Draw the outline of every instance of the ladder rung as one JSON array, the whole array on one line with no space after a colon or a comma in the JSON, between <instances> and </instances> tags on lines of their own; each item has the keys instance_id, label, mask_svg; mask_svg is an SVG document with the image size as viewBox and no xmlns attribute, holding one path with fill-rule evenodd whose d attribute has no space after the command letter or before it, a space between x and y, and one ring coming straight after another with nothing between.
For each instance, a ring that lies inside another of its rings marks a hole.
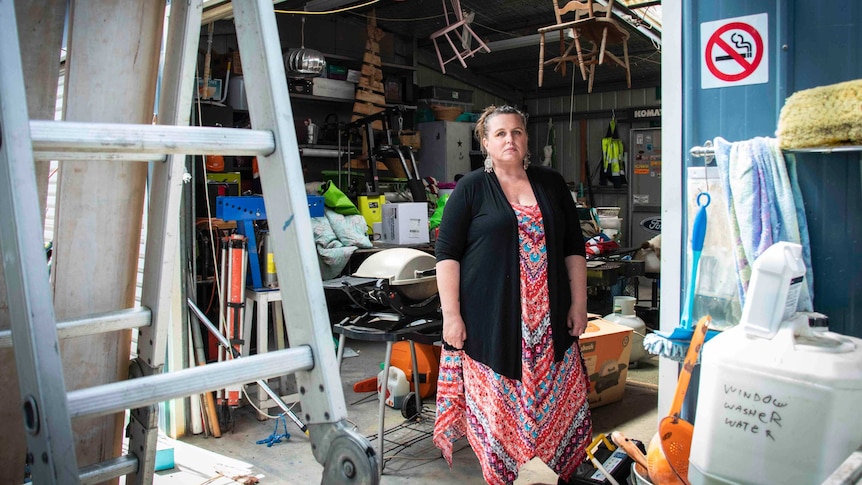
<instances>
[{"instance_id":1,"label":"ladder rung","mask_svg":"<svg viewBox=\"0 0 862 485\"><path fill-rule=\"evenodd\" d=\"M58 339L65 339L69 338L143 327L149 325L151 321L151 311L143 306L129 309L103 313L70 320L62 320L57 322L57 333ZM13 346L11 330L2 330L0 334L0 348L9 348Z\"/></svg>"},{"instance_id":2,"label":"ladder rung","mask_svg":"<svg viewBox=\"0 0 862 485\"><path fill-rule=\"evenodd\" d=\"M150 405L171 399L189 396L236 384L242 384L310 369L314 366L311 348L306 345L272 352L160 374L142 377L71 391L66 395L70 418L105 415Z\"/></svg>"},{"instance_id":3,"label":"ladder rung","mask_svg":"<svg viewBox=\"0 0 862 485\"><path fill-rule=\"evenodd\" d=\"M106 482L114 478L134 473L138 471L138 458L134 455L130 454L85 467L79 468L79 477L81 485L93 485Z\"/></svg>"},{"instance_id":4,"label":"ladder rung","mask_svg":"<svg viewBox=\"0 0 862 485\"><path fill-rule=\"evenodd\" d=\"M94 152L69 152L47 151L34 151L33 156L35 161L50 161L54 160L73 161L117 161L140 162L148 162L152 161L159 162L165 162L167 157L163 154L155 154L149 155L136 153Z\"/></svg>"},{"instance_id":5,"label":"ladder rung","mask_svg":"<svg viewBox=\"0 0 862 485\"><path fill-rule=\"evenodd\" d=\"M110 153L127 153L159 155L172 154L229 155L261 156L271 154L275 149L274 137L270 131L231 128L140 124L97 123L39 120L30 120L30 128L34 152L103 154ZM59 160L66 160L65 156L60 156Z\"/></svg>"}]
</instances>

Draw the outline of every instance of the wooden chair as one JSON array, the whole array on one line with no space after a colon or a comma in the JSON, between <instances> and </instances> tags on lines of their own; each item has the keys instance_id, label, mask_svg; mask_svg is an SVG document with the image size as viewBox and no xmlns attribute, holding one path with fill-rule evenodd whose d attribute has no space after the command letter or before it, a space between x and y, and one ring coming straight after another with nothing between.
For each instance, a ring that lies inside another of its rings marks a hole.
<instances>
[{"instance_id":1,"label":"wooden chair","mask_svg":"<svg viewBox=\"0 0 862 485\"><path fill-rule=\"evenodd\" d=\"M442 0L444 15L447 26L431 34L430 38L433 42L443 75L446 73L445 64L457 59L464 68L466 68L465 58L471 57L482 49L490 53L490 48L476 35L469 25L472 18L466 18L460 6L460 0L449 0L453 11L451 15L447 7L447 0ZM444 37L454 52L453 56L444 61L438 43L439 37ZM459 45L457 47L450 34L456 34ZM477 41L477 47L473 47L473 39ZM462 29L460 33L456 32L458 28Z\"/></svg>"},{"instance_id":2,"label":"wooden chair","mask_svg":"<svg viewBox=\"0 0 862 485\"><path fill-rule=\"evenodd\" d=\"M626 71L627 86L631 89L631 78L628 51L628 40L630 35L626 28L613 18L612 12L614 0L609 0L606 6L595 5L593 0L570 0L561 8L557 0L553 0L556 19L556 24L538 29L540 36L540 45L538 87L542 86L545 65L554 64L556 70L561 70L562 75L566 75L565 62L577 62L584 80L588 80L588 92L592 91L596 65L601 65L608 59L623 67ZM551 59L545 60L545 35L550 32L560 32L560 55ZM614 44L622 44L623 52L623 60L606 48ZM566 31L571 31L572 39L567 42ZM587 74L586 66L589 66L589 78Z\"/></svg>"}]
</instances>

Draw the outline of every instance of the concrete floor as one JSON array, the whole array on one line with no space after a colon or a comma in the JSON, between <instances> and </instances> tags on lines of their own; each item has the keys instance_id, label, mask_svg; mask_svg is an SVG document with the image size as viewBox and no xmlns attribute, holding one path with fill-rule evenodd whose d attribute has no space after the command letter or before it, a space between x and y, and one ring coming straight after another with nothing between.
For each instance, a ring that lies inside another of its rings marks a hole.
<instances>
[{"instance_id":1,"label":"concrete floor","mask_svg":"<svg viewBox=\"0 0 862 485\"><path fill-rule=\"evenodd\" d=\"M157 472L154 483L158 485L198 484L221 485L240 483L253 483L227 477L254 477L263 485L311 485L321 483L323 468L313 457L309 439L289 419L286 426L291 437L269 447L256 443L273 435L276 422L272 419L259 421L257 411L248 404L235 410L233 430L217 438L195 435L176 440L162 438L160 448L173 448L175 466L171 469ZM386 485L459 483L467 485L484 483L478 461L465 439L456 444L451 470L432 441L434 399L428 398L423 406L425 418L414 424L406 423L399 410L385 408L385 467L379 483ZM657 429L658 357L653 356L628 369L627 384L622 400L592 409L594 435L618 431L647 445ZM377 451L378 405L377 393L353 393L353 383L377 375L385 355L385 343L349 340L346 346L356 352L347 352L340 371L349 420L360 434L369 438ZM558 477L538 459L526 463L521 469L515 485L555 485ZM641 301L648 301L651 289L648 281L642 281L639 289ZM268 410L274 415L280 412L279 407ZM271 381L273 388L277 386L278 379ZM645 309L637 307L638 315Z\"/></svg>"},{"instance_id":2,"label":"concrete floor","mask_svg":"<svg viewBox=\"0 0 862 485\"><path fill-rule=\"evenodd\" d=\"M271 435L275 427L275 420L258 421L255 410L248 404L236 410L234 429L217 439L201 435L184 437L179 441L163 439L162 447L174 447L174 469L157 472L155 483L159 485L202 483L217 485L239 482L223 476L254 476L263 484L307 485L320 483L323 468L313 457L309 440L289 419L287 429L291 437L270 447L255 443ZM484 483L477 459L465 440L457 444L451 471L431 442L430 436L433 425L433 402L429 399L424 405L425 413L431 417L407 428L395 429L406 422L398 410L387 408L385 420L386 433L386 464L380 484ZM626 390L621 401L593 409L594 433L608 433L617 430L646 444L655 432L657 423L657 357L629 370ZM375 393L354 394L352 383L376 374L384 354L384 344L370 342L348 341L349 347L358 354L343 361L342 379L349 420L360 434L372 438L377 436L378 404ZM538 459L523 465L516 484L556 484L556 475ZM392 442L413 442L395 455ZM269 410L275 415L279 408ZM376 441L371 441L376 450Z\"/></svg>"}]
</instances>

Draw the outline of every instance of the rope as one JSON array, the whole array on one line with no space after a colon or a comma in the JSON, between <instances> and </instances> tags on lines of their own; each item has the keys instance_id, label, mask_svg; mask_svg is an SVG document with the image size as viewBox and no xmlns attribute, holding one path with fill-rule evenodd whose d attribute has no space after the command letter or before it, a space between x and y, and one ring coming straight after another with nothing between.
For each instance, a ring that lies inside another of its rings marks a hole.
<instances>
[{"instance_id":1,"label":"rope","mask_svg":"<svg viewBox=\"0 0 862 485\"><path fill-rule=\"evenodd\" d=\"M287 430L286 420L283 412L276 419L275 428L272 434L267 437L267 438L257 441L256 444L265 444L270 448L273 444L280 443L282 439L289 439L290 435ZM279 423L283 423L282 424L285 433L279 433Z\"/></svg>"}]
</instances>

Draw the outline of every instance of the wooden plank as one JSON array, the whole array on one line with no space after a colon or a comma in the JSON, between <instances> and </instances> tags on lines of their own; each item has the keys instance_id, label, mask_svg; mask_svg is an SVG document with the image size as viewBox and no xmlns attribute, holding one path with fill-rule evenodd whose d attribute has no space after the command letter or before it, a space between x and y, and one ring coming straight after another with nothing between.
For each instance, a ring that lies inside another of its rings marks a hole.
<instances>
[{"instance_id":1,"label":"wooden plank","mask_svg":"<svg viewBox=\"0 0 862 485\"><path fill-rule=\"evenodd\" d=\"M377 81L382 80L382 72L379 67L367 64L363 64L360 71L362 76L372 79Z\"/></svg>"},{"instance_id":2,"label":"wooden plank","mask_svg":"<svg viewBox=\"0 0 862 485\"><path fill-rule=\"evenodd\" d=\"M373 104L359 101L354 104L353 113L361 116L365 116L375 114L380 112L384 110L384 108Z\"/></svg>"},{"instance_id":3,"label":"wooden plank","mask_svg":"<svg viewBox=\"0 0 862 485\"><path fill-rule=\"evenodd\" d=\"M89 314L134 306L138 261L147 177L147 164L125 164L81 162L61 162L53 266L57 319L69 319ZM70 43L67 64L66 119L72 121L95 121L137 123L151 123L164 16L165 2L144 2L131 10L126 0L106 0L99 2L73 2L69 28ZM61 341L66 387L76 389L127 379L132 333L127 330ZM89 464L120 456L122 452L124 414L118 413L110 416L76 419L72 425L77 437L78 463ZM105 31L136 33L128 36L113 36L111 42L104 42Z\"/></svg>"},{"instance_id":4,"label":"wooden plank","mask_svg":"<svg viewBox=\"0 0 862 485\"><path fill-rule=\"evenodd\" d=\"M380 106L385 106L385 97L386 96L362 89L357 89L355 93L355 100L360 101L371 103Z\"/></svg>"},{"instance_id":5,"label":"wooden plank","mask_svg":"<svg viewBox=\"0 0 862 485\"><path fill-rule=\"evenodd\" d=\"M378 80L374 80L367 77L361 77L356 87L369 90L383 94L385 93L385 89L382 81Z\"/></svg>"},{"instance_id":6,"label":"wooden plank","mask_svg":"<svg viewBox=\"0 0 862 485\"><path fill-rule=\"evenodd\" d=\"M350 160L350 168L357 169L369 169L369 164L367 159L363 160L355 159ZM377 161L377 170L388 170L387 166L381 161ZM342 168L348 168L348 163L344 163Z\"/></svg>"},{"instance_id":7,"label":"wooden plank","mask_svg":"<svg viewBox=\"0 0 862 485\"><path fill-rule=\"evenodd\" d=\"M382 63L380 56L375 53L377 52L373 52L365 51L363 58L363 63L372 65L380 67Z\"/></svg>"}]
</instances>

